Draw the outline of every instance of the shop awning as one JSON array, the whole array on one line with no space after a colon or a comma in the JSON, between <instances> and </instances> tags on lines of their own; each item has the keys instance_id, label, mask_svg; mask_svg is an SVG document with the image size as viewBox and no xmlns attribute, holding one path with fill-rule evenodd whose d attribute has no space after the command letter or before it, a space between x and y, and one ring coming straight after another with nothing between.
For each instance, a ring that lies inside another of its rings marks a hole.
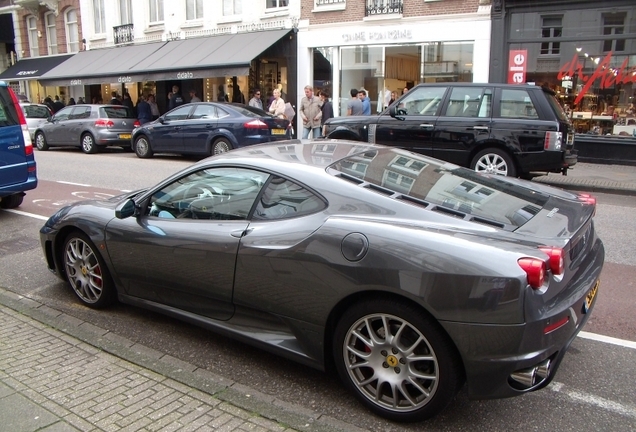
<instances>
[{"instance_id":1,"label":"shop awning","mask_svg":"<svg viewBox=\"0 0 636 432\"><path fill-rule=\"evenodd\" d=\"M36 79L40 78L43 75L72 57L73 57L73 53L68 55L63 55L40 57L36 57L20 60L0 74L0 80L9 81Z\"/></svg>"},{"instance_id":2,"label":"shop awning","mask_svg":"<svg viewBox=\"0 0 636 432\"><path fill-rule=\"evenodd\" d=\"M195 38L134 46L84 51L75 55L72 59L47 73L41 79L42 85L80 85L123 82L160 81L247 75L251 61L290 32L287 30L274 30Z\"/></svg>"}]
</instances>

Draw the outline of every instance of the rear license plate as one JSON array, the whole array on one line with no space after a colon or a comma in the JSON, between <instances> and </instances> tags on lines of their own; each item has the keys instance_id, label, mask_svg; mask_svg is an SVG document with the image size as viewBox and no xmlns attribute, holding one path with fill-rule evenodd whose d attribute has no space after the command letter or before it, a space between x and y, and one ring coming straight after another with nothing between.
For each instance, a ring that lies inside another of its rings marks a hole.
<instances>
[{"instance_id":1,"label":"rear license plate","mask_svg":"<svg viewBox=\"0 0 636 432\"><path fill-rule=\"evenodd\" d=\"M284 129L272 129L272 135L284 135L286 134L286 130Z\"/></svg>"},{"instance_id":2,"label":"rear license plate","mask_svg":"<svg viewBox=\"0 0 636 432\"><path fill-rule=\"evenodd\" d=\"M119 139L131 139L131 134L119 134Z\"/></svg>"},{"instance_id":3,"label":"rear license plate","mask_svg":"<svg viewBox=\"0 0 636 432\"><path fill-rule=\"evenodd\" d=\"M598 279L594 286L588 293L585 298L585 299L583 307L583 313L587 313L591 307L595 298L597 294L600 283L600 279L599 281Z\"/></svg>"}]
</instances>

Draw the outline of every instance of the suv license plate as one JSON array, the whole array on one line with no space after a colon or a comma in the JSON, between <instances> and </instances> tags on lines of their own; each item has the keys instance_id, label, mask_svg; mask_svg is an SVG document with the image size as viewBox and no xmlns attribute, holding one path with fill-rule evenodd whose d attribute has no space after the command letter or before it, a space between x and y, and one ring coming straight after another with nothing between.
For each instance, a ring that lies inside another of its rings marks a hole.
<instances>
[{"instance_id":1,"label":"suv license plate","mask_svg":"<svg viewBox=\"0 0 636 432\"><path fill-rule=\"evenodd\" d=\"M286 131L285 129L272 129L272 135L285 135Z\"/></svg>"},{"instance_id":2,"label":"suv license plate","mask_svg":"<svg viewBox=\"0 0 636 432\"><path fill-rule=\"evenodd\" d=\"M131 134L119 134L119 139L131 139Z\"/></svg>"},{"instance_id":3,"label":"suv license plate","mask_svg":"<svg viewBox=\"0 0 636 432\"><path fill-rule=\"evenodd\" d=\"M587 313L591 307L595 298L597 294L600 283L600 279L599 281L598 279L594 286L588 293L585 298L585 299L583 307L583 313Z\"/></svg>"}]
</instances>

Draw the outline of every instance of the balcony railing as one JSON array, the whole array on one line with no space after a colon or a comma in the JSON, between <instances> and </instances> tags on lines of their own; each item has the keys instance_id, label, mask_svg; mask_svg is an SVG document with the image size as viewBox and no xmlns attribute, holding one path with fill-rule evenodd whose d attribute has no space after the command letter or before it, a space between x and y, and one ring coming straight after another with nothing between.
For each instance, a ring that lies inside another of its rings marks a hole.
<instances>
[{"instance_id":1,"label":"balcony railing","mask_svg":"<svg viewBox=\"0 0 636 432\"><path fill-rule=\"evenodd\" d=\"M347 3L346 2L346 0L315 0L315 3L316 7L343 4Z\"/></svg>"},{"instance_id":2,"label":"balcony railing","mask_svg":"<svg viewBox=\"0 0 636 432\"><path fill-rule=\"evenodd\" d=\"M113 27L113 34L114 44L117 45L121 44L130 43L134 41L134 31L133 24L126 24L122 25Z\"/></svg>"},{"instance_id":3,"label":"balcony railing","mask_svg":"<svg viewBox=\"0 0 636 432\"><path fill-rule=\"evenodd\" d=\"M403 8L403 0L367 0L366 12L366 16L372 16L394 14L402 14Z\"/></svg>"}]
</instances>

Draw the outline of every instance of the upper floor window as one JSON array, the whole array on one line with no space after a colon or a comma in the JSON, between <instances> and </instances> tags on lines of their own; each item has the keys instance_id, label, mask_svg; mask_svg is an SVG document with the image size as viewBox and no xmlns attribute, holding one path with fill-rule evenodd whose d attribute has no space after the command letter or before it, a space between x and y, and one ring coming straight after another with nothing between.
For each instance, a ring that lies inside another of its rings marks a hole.
<instances>
[{"instance_id":1,"label":"upper floor window","mask_svg":"<svg viewBox=\"0 0 636 432\"><path fill-rule=\"evenodd\" d=\"M266 0L266 8L270 9L273 8L277 8L288 7L288 0Z\"/></svg>"},{"instance_id":2,"label":"upper floor window","mask_svg":"<svg viewBox=\"0 0 636 432\"><path fill-rule=\"evenodd\" d=\"M47 41L48 54L51 55L58 54L57 35L56 30L55 13L47 13L45 16L46 33Z\"/></svg>"},{"instance_id":3,"label":"upper floor window","mask_svg":"<svg viewBox=\"0 0 636 432\"><path fill-rule=\"evenodd\" d=\"M356 64L365 64L369 63L369 51L368 47L364 46L360 47L356 47L354 55L355 55L355 60L354 60Z\"/></svg>"},{"instance_id":4,"label":"upper floor window","mask_svg":"<svg viewBox=\"0 0 636 432\"><path fill-rule=\"evenodd\" d=\"M556 17L552 16L550 17L542 17L542 38L546 39L559 38L562 36L562 17L560 16ZM560 54L560 42L545 41L541 43L541 54Z\"/></svg>"},{"instance_id":5,"label":"upper floor window","mask_svg":"<svg viewBox=\"0 0 636 432\"><path fill-rule=\"evenodd\" d=\"M203 18L203 0L186 0L186 20L190 21L191 20L199 20Z\"/></svg>"},{"instance_id":6,"label":"upper floor window","mask_svg":"<svg viewBox=\"0 0 636 432\"><path fill-rule=\"evenodd\" d=\"M149 22L154 23L164 22L164 4L163 0L149 0L149 11L150 15L149 18Z\"/></svg>"},{"instance_id":7,"label":"upper floor window","mask_svg":"<svg viewBox=\"0 0 636 432\"><path fill-rule=\"evenodd\" d=\"M37 21L34 16L30 16L26 18L28 38L30 51L30 57L35 57L39 56L39 42L37 25Z\"/></svg>"},{"instance_id":8,"label":"upper floor window","mask_svg":"<svg viewBox=\"0 0 636 432\"><path fill-rule=\"evenodd\" d=\"M605 14L603 17L603 35L623 35L624 33L625 20L626 14ZM625 51L625 39L608 39L603 42L603 52L616 51Z\"/></svg>"},{"instance_id":9,"label":"upper floor window","mask_svg":"<svg viewBox=\"0 0 636 432\"><path fill-rule=\"evenodd\" d=\"M93 7L94 29L94 33L99 34L106 33L105 26L105 13L104 0L93 0Z\"/></svg>"},{"instance_id":10,"label":"upper floor window","mask_svg":"<svg viewBox=\"0 0 636 432\"><path fill-rule=\"evenodd\" d=\"M223 0L223 15L226 16L238 15L242 14L242 6L241 4L242 0Z\"/></svg>"},{"instance_id":11,"label":"upper floor window","mask_svg":"<svg viewBox=\"0 0 636 432\"><path fill-rule=\"evenodd\" d=\"M79 30L77 18L77 11L74 9L70 9L66 11L64 16L65 20L66 35L67 47L67 52L79 52Z\"/></svg>"},{"instance_id":12,"label":"upper floor window","mask_svg":"<svg viewBox=\"0 0 636 432\"><path fill-rule=\"evenodd\" d=\"M120 22L121 25L128 24L133 24L132 5L132 0L119 0L119 4Z\"/></svg>"}]
</instances>

